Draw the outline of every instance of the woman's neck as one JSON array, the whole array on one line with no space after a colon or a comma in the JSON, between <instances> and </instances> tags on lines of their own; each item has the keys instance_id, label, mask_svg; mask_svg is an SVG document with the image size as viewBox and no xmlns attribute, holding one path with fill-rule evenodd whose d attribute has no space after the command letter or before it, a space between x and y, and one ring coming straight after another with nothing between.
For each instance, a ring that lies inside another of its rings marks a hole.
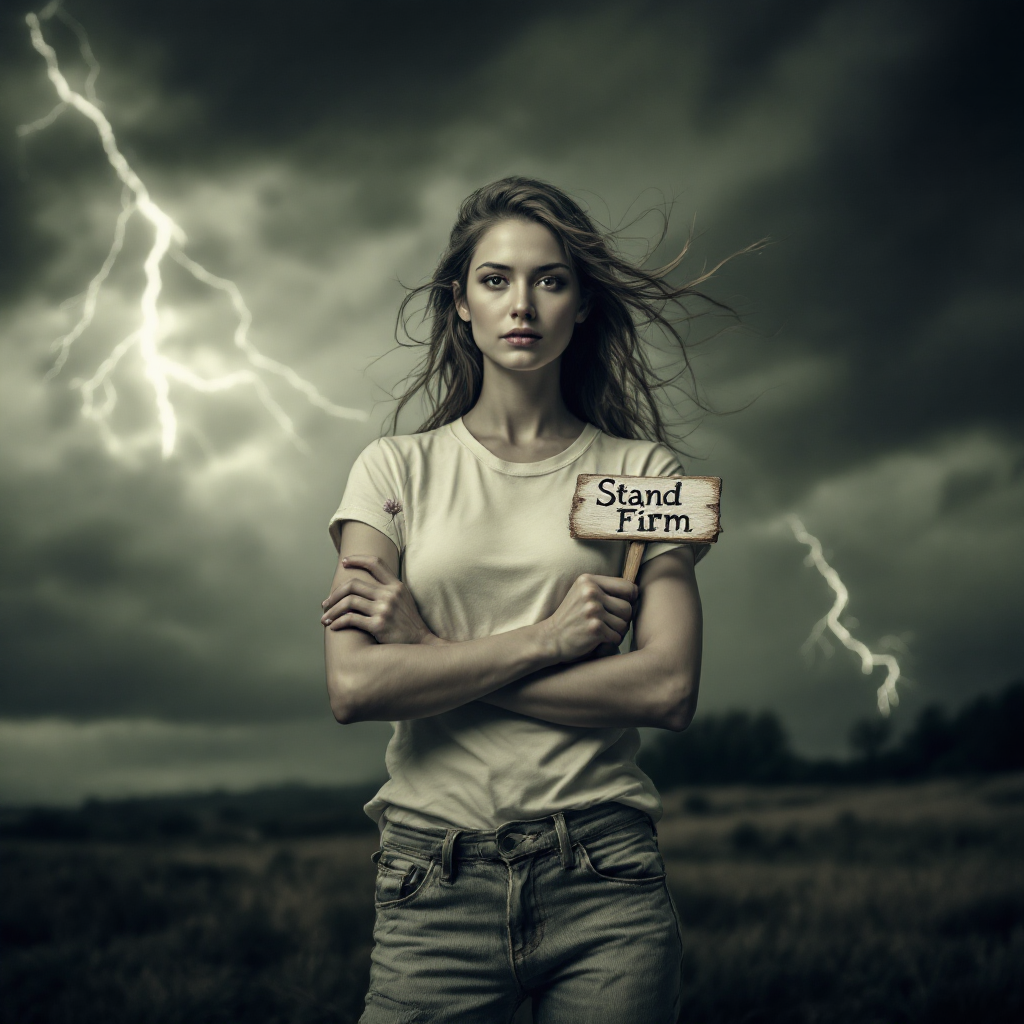
<instances>
[{"instance_id":1,"label":"woman's neck","mask_svg":"<svg viewBox=\"0 0 1024 1024\"><path fill-rule=\"evenodd\" d=\"M481 393L474 407L463 416L463 423L476 439L498 457L511 462L539 461L557 454L569 446L580 434L585 425L567 408L561 393L558 363L548 365L535 372L508 371L493 366L485 359Z\"/></svg>"}]
</instances>

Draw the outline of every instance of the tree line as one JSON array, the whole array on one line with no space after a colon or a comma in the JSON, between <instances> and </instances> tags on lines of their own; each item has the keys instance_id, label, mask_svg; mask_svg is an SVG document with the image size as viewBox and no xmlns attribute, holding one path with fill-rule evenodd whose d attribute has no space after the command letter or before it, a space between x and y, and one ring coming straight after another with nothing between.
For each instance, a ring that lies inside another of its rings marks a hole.
<instances>
[{"instance_id":1,"label":"tree line","mask_svg":"<svg viewBox=\"0 0 1024 1024\"><path fill-rule=\"evenodd\" d=\"M659 788L705 783L855 782L920 779L931 776L1001 772L1024 769L1024 681L1017 681L993 696L979 697L952 715L936 704L922 709L911 728L898 739L893 734L892 719L876 717L855 722L847 736L854 755L850 760L804 758L792 751L784 726L773 712L734 711L698 716L684 733L662 735L642 748L637 762Z\"/></svg>"},{"instance_id":2,"label":"tree line","mask_svg":"<svg viewBox=\"0 0 1024 1024\"><path fill-rule=\"evenodd\" d=\"M1024 770L1024 682L1015 682L996 695L978 698L952 716L936 705L925 708L902 738L894 738L891 720L877 716L854 723L848 738L855 755L847 761L807 759L793 752L783 725L773 713L736 711L698 716L685 733L663 735L642 748L637 762L660 788L703 783L841 783L917 779L944 774L974 774ZM241 793L213 792L115 800L89 800L76 808L42 807L0 807L0 839L142 843L184 841L203 843L243 842L374 830L375 825L361 810L380 782L345 787L277 786Z\"/></svg>"}]
</instances>

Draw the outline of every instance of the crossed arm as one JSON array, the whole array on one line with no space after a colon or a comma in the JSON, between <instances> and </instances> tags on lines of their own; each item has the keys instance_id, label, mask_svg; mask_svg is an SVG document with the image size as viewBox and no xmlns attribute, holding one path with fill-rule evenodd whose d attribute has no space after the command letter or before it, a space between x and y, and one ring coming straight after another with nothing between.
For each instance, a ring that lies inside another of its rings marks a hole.
<instances>
[{"instance_id":1,"label":"crossed arm","mask_svg":"<svg viewBox=\"0 0 1024 1024\"><path fill-rule=\"evenodd\" d=\"M540 623L477 640L452 643L429 632L407 588L397 579L398 551L386 536L366 524L348 520L343 526L338 566L324 612L327 683L332 709L339 722L410 719L434 715L477 700L559 725L590 727L656 726L680 731L689 724L696 706L700 670L702 619L691 549L683 547L643 564L637 586L606 576L580 576L556 611ZM602 645L618 645L633 618L635 651L615 657L595 657Z\"/></svg>"}]
</instances>

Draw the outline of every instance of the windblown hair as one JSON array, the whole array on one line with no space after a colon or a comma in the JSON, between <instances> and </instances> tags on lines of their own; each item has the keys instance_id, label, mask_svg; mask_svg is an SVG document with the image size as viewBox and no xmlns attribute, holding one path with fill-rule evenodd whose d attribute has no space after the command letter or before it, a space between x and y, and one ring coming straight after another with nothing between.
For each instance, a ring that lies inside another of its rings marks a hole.
<instances>
[{"instance_id":1,"label":"windblown hair","mask_svg":"<svg viewBox=\"0 0 1024 1024\"><path fill-rule=\"evenodd\" d=\"M471 258L483 233L498 221L516 219L543 224L554 234L575 269L588 311L587 318L576 326L561 363L561 390L568 409L578 418L617 438L656 440L673 447L656 394L671 386L683 391L698 411L708 408L699 394L683 331L693 319L712 311L734 316L732 309L699 290L722 264L679 286L665 280L686 257L689 241L672 261L653 270L628 260L617 253L613 233L602 233L574 200L552 184L523 177L508 177L479 188L463 201L446 247L429 282L408 292L398 311L395 336L400 346L426 346L424 358L409 376L390 423L395 431L400 412L421 391L429 414L419 430L430 430L456 420L471 409L480 395L483 377L483 356L473 340L471 326L457 315L453 285L457 281L465 294ZM642 333L653 327L677 345L682 361L673 372L663 373L656 369ZM428 340L417 340L409 330L410 303L426 294L424 317L431 327ZM667 216L658 243L668 229Z\"/></svg>"}]
</instances>

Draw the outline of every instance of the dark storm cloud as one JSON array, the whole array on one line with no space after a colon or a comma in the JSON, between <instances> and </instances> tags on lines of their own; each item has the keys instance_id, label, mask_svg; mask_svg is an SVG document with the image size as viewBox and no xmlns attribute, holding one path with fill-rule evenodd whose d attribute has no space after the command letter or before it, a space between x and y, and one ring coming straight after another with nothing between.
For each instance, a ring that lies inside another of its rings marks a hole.
<instances>
[{"instance_id":1,"label":"dark storm cloud","mask_svg":"<svg viewBox=\"0 0 1024 1024\"><path fill-rule=\"evenodd\" d=\"M860 462L898 445L916 444L943 432L980 427L1019 436L1023 407L1019 399L1021 304L1019 285L1024 224L1020 136L1013 128L1021 100L1020 63L1014 55L1019 15L1011 5L894 5L889 30L911 43L906 54L880 79L859 75L817 128L818 158L778 181L758 184L729 211L728 236L738 240L753 231L775 236L774 252L751 268L736 267L738 284L773 331L761 345L742 348L745 365L808 354L834 361L836 373L830 381L763 418L762 429L750 432L748 422L723 423L725 431L734 425L776 480L790 480L789 497L827 467Z\"/></svg>"},{"instance_id":2,"label":"dark storm cloud","mask_svg":"<svg viewBox=\"0 0 1024 1024\"><path fill-rule=\"evenodd\" d=\"M0 717L63 714L73 716L146 715L173 719L246 721L324 712L314 602L294 593L268 555L264 539L239 522L214 523L186 506L177 474L128 475L98 454L78 452L53 474L28 476L5 488L0 550L4 571L0 597L5 632L3 680L0 684ZM308 637L307 654L288 666L272 656L295 626ZM76 495L78 507L66 507L67 495Z\"/></svg>"},{"instance_id":3,"label":"dark storm cloud","mask_svg":"<svg viewBox=\"0 0 1024 1024\"><path fill-rule=\"evenodd\" d=\"M704 708L740 703L779 708L806 747L837 750L850 719L870 712L872 687L842 655L809 675L798 647L831 598L790 538L765 526L796 506L821 530L851 589L864 638L911 632L908 701L960 697L1005 682L1024 657L1015 629L1021 481L1021 192L1019 7L1000 3L850 3L440 4L81 3L68 8L85 24L105 71L98 85L125 151L161 195L183 206L194 255L222 273L247 272L257 328L282 357L307 359L336 400L370 403L363 366L387 348L399 277L422 280L466 189L514 170L555 178L615 223L664 197L677 202L666 255L697 215L696 266L769 235L767 251L729 263L712 290L743 311L750 329L707 344L697 366L714 403L744 411L706 421L689 442L706 460L689 466L726 477L726 536L701 571L709 616ZM42 353L7 394L38 405L6 443L20 452L4 462L2 624L7 661L0 716L151 717L177 722L255 722L326 714L315 610L332 558L322 529L354 456L374 430L304 418L313 456L269 456L259 486L211 485L198 500L193 477L207 471L193 441L187 460L122 467L91 447L72 396L39 380L47 363ZM88 126L67 113L48 131L3 148L0 158L0 311L13 381L30 322L82 287L105 253L118 191ZM0 132L45 113L53 99L19 13L6 12L0 50ZM265 429L262 411L241 402L187 406L217 452L246 458L246 439ZM116 298L106 330L126 330L139 271L127 259L112 281ZM198 311L204 290L168 274L167 306ZM75 40L52 20L46 30L72 69ZM967 539L959 525L968 514L987 529ZM288 500L259 496L277 485Z\"/></svg>"}]
</instances>

